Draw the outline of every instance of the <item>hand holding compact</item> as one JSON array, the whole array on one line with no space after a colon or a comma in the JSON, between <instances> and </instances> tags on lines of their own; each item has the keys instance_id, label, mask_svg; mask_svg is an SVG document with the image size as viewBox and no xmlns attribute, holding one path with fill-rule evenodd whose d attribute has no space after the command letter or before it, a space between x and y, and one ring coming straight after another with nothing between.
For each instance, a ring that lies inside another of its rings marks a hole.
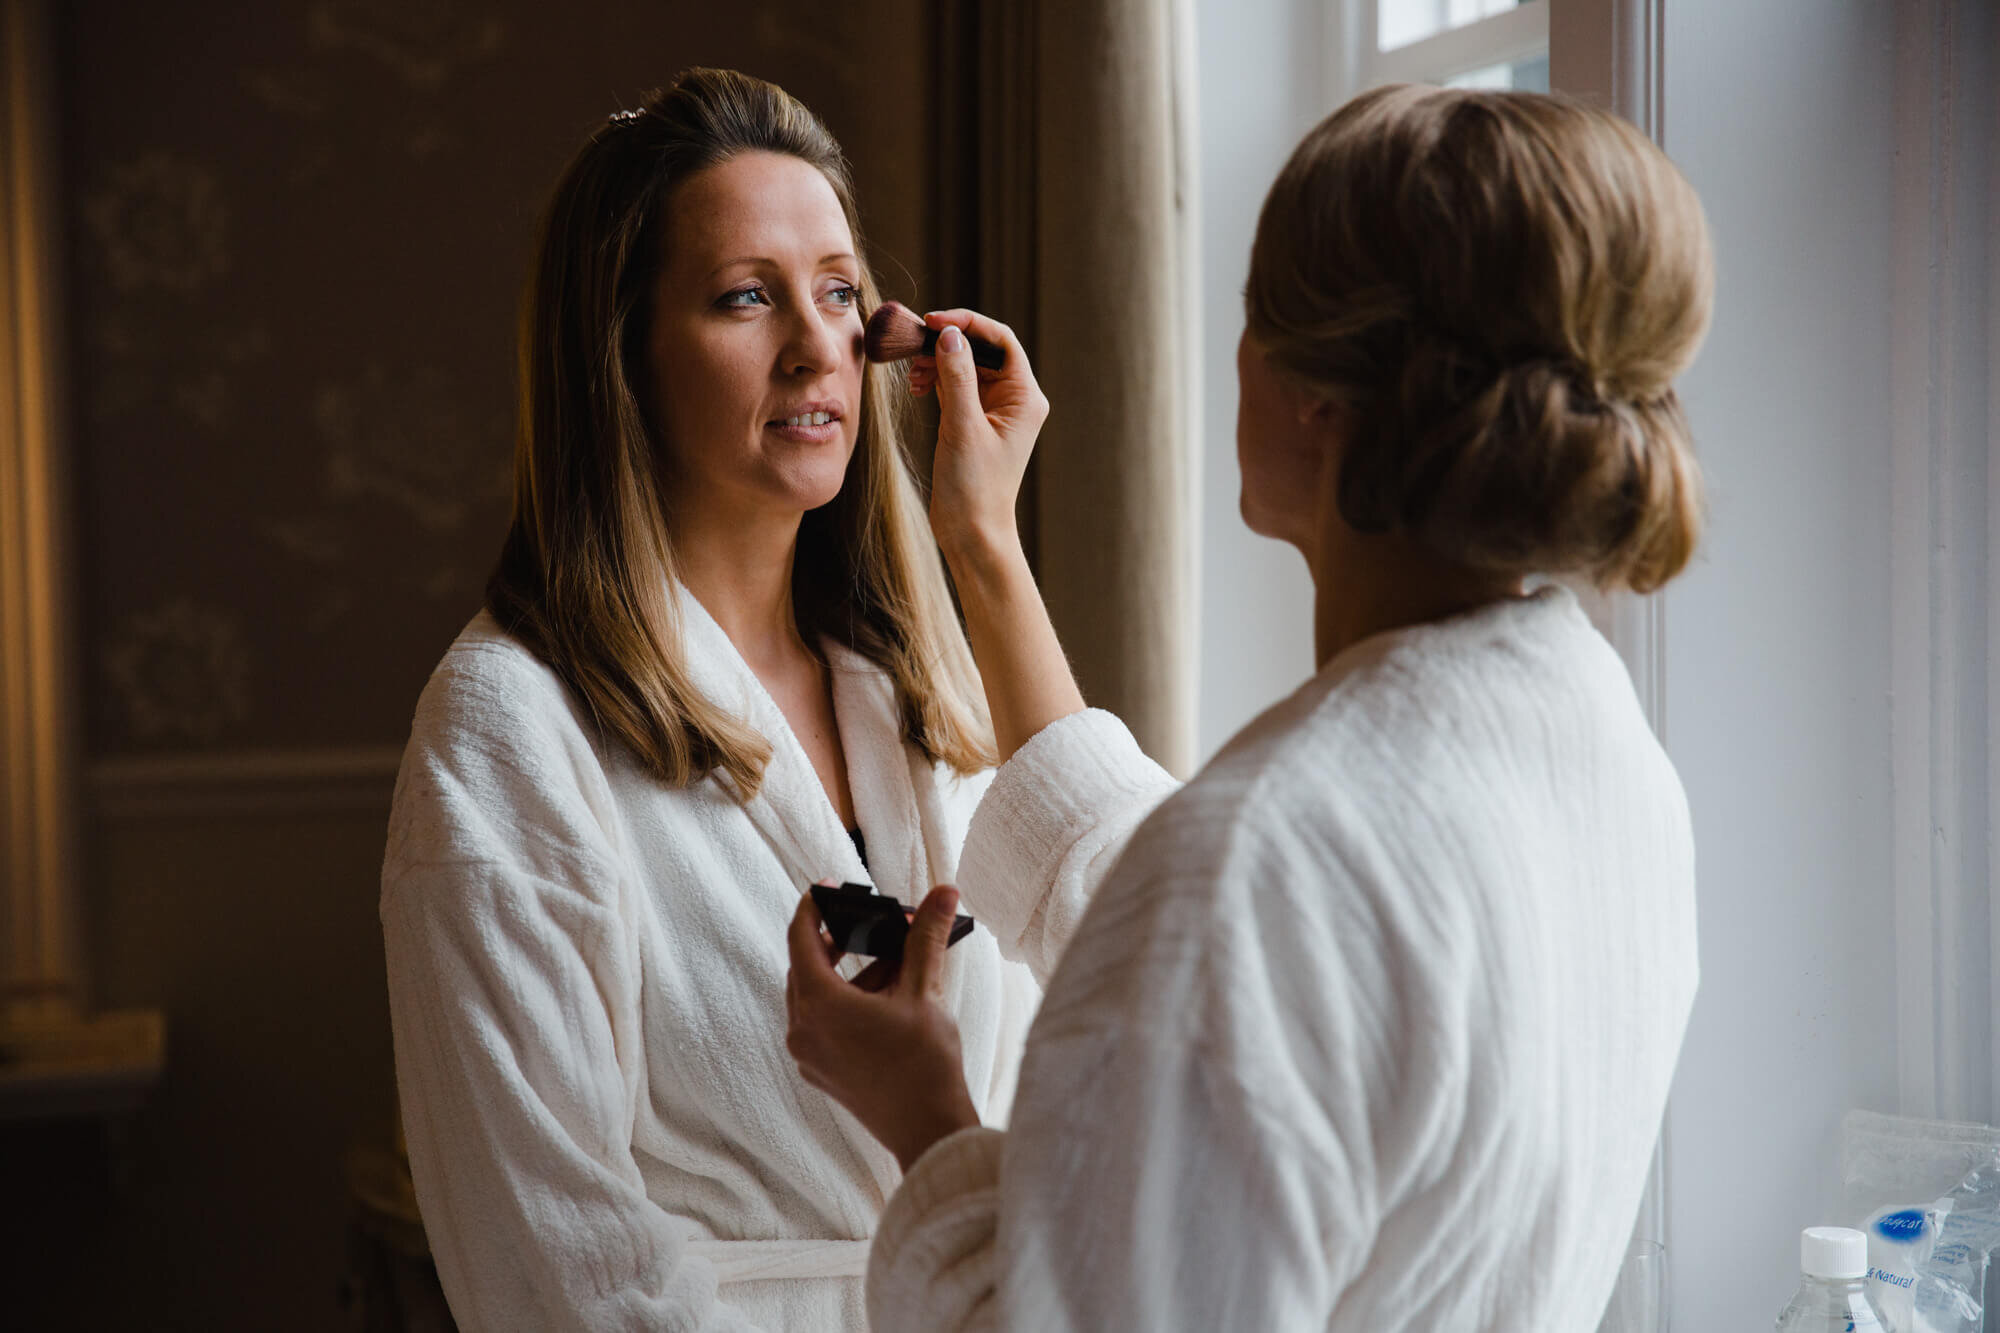
<instances>
[{"instance_id":1,"label":"hand holding compact","mask_svg":"<svg viewBox=\"0 0 2000 1333\"><path fill-rule=\"evenodd\" d=\"M980 1123L965 1081L959 1034L954 1020L941 1002L943 971L958 900L957 890L944 885L933 890L917 909L899 966L890 971L879 961L852 984L834 969L841 955L822 932L820 915L810 895L803 895L788 933L791 964L787 986L788 1048L806 1081L843 1105L909 1169L932 1144L951 1133Z\"/></svg>"}]
</instances>

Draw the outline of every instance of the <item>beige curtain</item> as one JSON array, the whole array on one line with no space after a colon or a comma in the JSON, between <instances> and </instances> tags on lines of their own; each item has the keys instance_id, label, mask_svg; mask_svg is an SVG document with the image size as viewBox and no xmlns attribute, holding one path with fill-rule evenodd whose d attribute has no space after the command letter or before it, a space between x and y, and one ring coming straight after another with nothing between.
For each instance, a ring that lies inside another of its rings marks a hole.
<instances>
[{"instance_id":1,"label":"beige curtain","mask_svg":"<svg viewBox=\"0 0 2000 1333\"><path fill-rule=\"evenodd\" d=\"M1022 0L986 6L976 29L976 140L941 147L978 157L975 264L981 301L1020 333L1053 408L1024 498L1024 521L1045 598L1088 701L1124 717L1148 753L1183 775L1194 759L1198 568L1199 310L1191 0Z\"/></svg>"}]
</instances>

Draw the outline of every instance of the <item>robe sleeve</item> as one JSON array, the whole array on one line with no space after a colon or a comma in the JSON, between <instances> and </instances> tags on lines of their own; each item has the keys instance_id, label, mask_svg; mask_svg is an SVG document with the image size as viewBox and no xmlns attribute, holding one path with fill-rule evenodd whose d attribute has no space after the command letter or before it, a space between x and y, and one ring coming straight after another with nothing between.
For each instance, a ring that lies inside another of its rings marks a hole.
<instances>
[{"instance_id":1,"label":"robe sleeve","mask_svg":"<svg viewBox=\"0 0 2000 1333\"><path fill-rule=\"evenodd\" d=\"M959 886L968 910L993 931L1005 956L1026 964L1045 988L1089 901L1139 826L1181 784L1142 752L1124 724L1108 711L1089 709L1053 722L1023 745L998 771L971 819L959 865Z\"/></svg>"},{"instance_id":2,"label":"robe sleeve","mask_svg":"<svg viewBox=\"0 0 2000 1333\"><path fill-rule=\"evenodd\" d=\"M880 1333L923 1329L943 1333L982 1333L999 1328L997 1240L1001 1159L1007 1137L1004 1131L979 1126L955 1133L933 1145L906 1175L886 1211L871 1249L867 1291L870 1327Z\"/></svg>"},{"instance_id":3,"label":"robe sleeve","mask_svg":"<svg viewBox=\"0 0 2000 1333\"><path fill-rule=\"evenodd\" d=\"M1378 1180L1372 1151L1381 1095L1394 1084L1375 1033L1382 1005L1343 965L1338 943L1289 907L1291 895L1338 892L1339 866L1290 856L1273 859L1197 813L1175 808L1151 824L1108 882L1054 981L1029 1046L1008 1131L967 1131L939 1142L914 1165L883 1215L871 1256L866 1298L876 1333L993 1328L1034 1333L1130 1328L1160 1332L1321 1327L1366 1261L1379 1228ZM1320 1069L1325 1060L1352 1074L1332 1087ZM1354 947L1373 943L1360 929Z\"/></svg>"},{"instance_id":4,"label":"robe sleeve","mask_svg":"<svg viewBox=\"0 0 2000 1333\"><path fill-rule=\"evenodd\" d=\"M396 1069L412 1172L430 1246L458 1326L466 1330L679 1329L742 1333L752 1327L741 1312L718 1301L713 1268L683 1251L693 1228L649 1199L630 1145L645 1059L639 1049L636 945L620 917L617 863L589 777L596 771L580 738L539 711L472 690L469 697L426 700L399 783L381 899Z\"/></svg>"},{"instance_id":5,"label":"robe sleeve","mask_svg":"<svg viewBox=\"0 0 2000 1333\"><path fill-rule=\"evenodd\" d=\"M1050 1333L1117 1328L1183 1333L1229 1328L1283 1329L1320 1326L1361 1263L1373 1220L1336 1205L1324 1182L1347 1177L1345 1161L1328 1162L1255 1094L1213 1073L1213 1057L1099 1035L1042 1047L1037 1053L1076 1075L1060 1092L1043 1084L1008 1132L974 1128L939 1142L913 1167L884 1214L871 1257L867 1294L871 1325L878 1333L953 1333L1000 1329ZM1056 1096L1068 1097L1076 1114L1050 1119Z\"/></svg>"}]
</instances>

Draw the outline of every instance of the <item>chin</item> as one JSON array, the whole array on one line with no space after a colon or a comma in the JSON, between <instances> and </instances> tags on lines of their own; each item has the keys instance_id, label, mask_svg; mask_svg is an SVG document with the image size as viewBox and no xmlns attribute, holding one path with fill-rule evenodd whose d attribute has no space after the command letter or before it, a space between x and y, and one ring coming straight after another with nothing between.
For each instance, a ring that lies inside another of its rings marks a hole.
<instances>
[{"instance_id":1,"label":"chin","mask_svg":"<svg viewBox=\"0 0 2000 1333\"><path fill-rule=\"evenodd\" d=\"M833 502L844 488L849 470L845 461L837 467L829 460L816 460L788 470L782 481L782 487L789 500L803 511L819 509Z\"/></svg>"},{"instance_id":2,"label":"chin","mask_svg":"<svg viewBox=\"0 0 2000 1333\"><path fill-rule=\"evenodd\" d=\"M1298 515L1286 512L1273 512L1270 508L1258 506L1246 491L1239 500L1239 513L1246 527L1255 535L1291 546L1311 560L1308 542L1312 541L1309 525L1302 523Z\"/></svg>"},{"instance_id":3,"label":"chin","mask_svg":"<svg viewBox=\"0 0 2000 1333\"><path fill-rule=\"evenodd\" d=\"M1239 495L1239 515L1243 523L1253 534L1268 538L1281 539L1280 534L1274 531L1265 514L1252 498L1249 491L1246 487Z\"/></svg>"},{"instance_id":4,"label":"chin","mask_svg":"<svg viewBox=\"0 0 2000 1333\"><path fill-rule=\"evenodd\" d=\"M800 497L800 509L804 512L810 512L825 508L838 498L841 488L837 486L822 492L818 492Z\"/></svg>"}]
</instances>

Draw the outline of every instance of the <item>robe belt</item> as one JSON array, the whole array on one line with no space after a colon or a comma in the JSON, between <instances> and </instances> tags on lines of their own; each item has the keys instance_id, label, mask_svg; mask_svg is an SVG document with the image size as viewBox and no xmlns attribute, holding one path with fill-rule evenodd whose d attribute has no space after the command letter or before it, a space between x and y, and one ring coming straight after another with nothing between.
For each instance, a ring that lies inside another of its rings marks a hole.
<instances>
[{"instance_id":1,"label":"robe belt","mask_svg":"<svg viewBox=\"0 0 2000 1333\"><path fill-rule=\"evenodd\" d=\"M864 1240L696 1240L687 1243L687 1254L707 1259L716 1271L719 1284L774 1279L864 1278L868 1264L870 1241Z\"/></svg>"}]
</instances>

